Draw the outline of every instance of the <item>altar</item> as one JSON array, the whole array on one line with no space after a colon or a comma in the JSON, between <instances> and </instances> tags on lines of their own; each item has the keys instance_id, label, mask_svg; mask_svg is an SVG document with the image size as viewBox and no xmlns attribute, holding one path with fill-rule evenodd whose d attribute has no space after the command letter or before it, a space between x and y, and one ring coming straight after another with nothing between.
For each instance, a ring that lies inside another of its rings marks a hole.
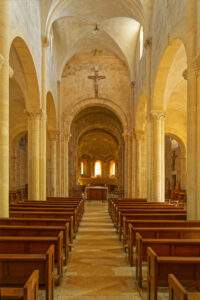
<instances>
[{"instance_id":1,"label":"altar","mask_svg":"<svg viewBox=\"0 0 200 300\"><path fill-rule=\"evenodd\" d=\"M85 189L86 199L89 200L101 200L99 201L107 200L108 198L108 187L102 186L87 186Z\"/></svg>"}]
</instances>

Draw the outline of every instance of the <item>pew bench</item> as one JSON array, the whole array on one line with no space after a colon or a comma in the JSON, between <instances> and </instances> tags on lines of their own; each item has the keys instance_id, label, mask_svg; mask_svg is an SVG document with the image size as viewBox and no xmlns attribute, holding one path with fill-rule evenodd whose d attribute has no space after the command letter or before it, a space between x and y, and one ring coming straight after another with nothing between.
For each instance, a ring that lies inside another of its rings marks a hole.
<instances>
[{"instance_id":1,"label":"pew bench","mask_svg":"<svg viewBox=\"0 0 200 300\"><path fill-rule=\"evenodd\" d=\"M129 226L130 223L134 227L144 228L148 227L152 228L153 227L195 227L200 227L200 221L196 220L134 220L124 217L123 220L123 228L122 233L123 237L122 238L124 247L125 246L128 240Z\"/></svg>"},{"instance_id":2,"label":"pew bench","mask_svg":"<svg viewBox=\"0 0 200 300\"><path fill-rule=\"evenodd\" d=\"M63 227L59 226L53 226L55 227L47 226L31 226L11 225L0 225L0 236L1 238L5 238L9 236L18 237L37 237L45 240L46 238L48 241L48 238L57 237L62 235L62 246L63 244L62 252L64 253L64 257L65 259L63 260L66 266L68 260L69 254L68 243L69 242L64 239L63 230L62 232Z\"/></svg>"},{"instance_id":3,"label":"pew bench","mask_svg":"<svg viewBox=\"0 0 200 300\"><path fill-rule=\"evenodd\" d=\"M25 283L22 287L1 287L0 290L0 299L5 300L36 300L38 299L38 295L39 277L39 272L38 270L34 270Z\"/></svg>"},{"instance_id":4,"label":"pew bench","mask_svg":"<svg viewBox=\"0 0 200 300\"><path fill-rule=\"evenodd\" d=\"M46 219L32 218L0 218L0 225L13 225L20 226L18 225L27 226L57 226L63 226L63 228L61 229L64 233L64 243L67 244L68 244L68 242L72 244L73 242L74 231L73 230L73 217L69 217L71 218L61 219L52 219L44 218Z\"/></svg>"},{"instance_id":5,"label":"pew bench","mask_svg":"<svg viewBox=\"0 0 200 300\"><path fill-rule=\"evenodd\" d=\"M51 245L45 254L0 254L0 286L9 286L11 287L22 286L27 279L34 270L36 266L39 271L39 287L45 289L46 293L46 300L54 300L54 247L55 246Z\"/></svg>"},{"instance_id":6,"label":"pew bench","mask_svg":"<svg viewBox=\"0 0 200 300\"><path fill-rule=\"evenodd\" d=\"M136 236L136 248L135 257L136 275L136 279L138 284L140 288L142 287L143 277L143 273L142 268L143 262L147 262L147 248L150 246L157 255L166 256L189 256L200 257L200 239L196 240L190 239L178 239L180 240L174 239L147 239L143 238L137 231Z\"/></svg>"},{"instance_id":7,"label":"pew bench","mask_svg":"<svg viewBox=\"0 0 200 300\"><path fill-rule=\"evenodd\" d=\"M77 226L74 213L64 212L49 212L45 211L41 212L27 211L11 211L10 213L10 217L13 218L29 218L48 219L64 219L69 220L67 219L72 218L73 220L73 238L75 237L75 233L77 230Z\"/></svg>"},{"instance_id":8,"label":"pew bench","mask_svg":"<svg viewBox=\"0 0 200 300\"><path fill-rule=\"evenodd\" d=\"M63 233L64 232L60 231L57 237L49 237L43 236L45 237L21 236L0 236L0 254L42 254L46 253L46 252L51 245L54 245L54 264L56 267L56 272L54 273L54 277L56 285L59 285L63 276L63 263L64 259L63 254Z\"/></svg>"},{"instance_id":9,"label":"pew bench","mask_svg":"<svg viewBox=\"0 0 200 300\"><path fill-rule=\"evenodd\" d=\"M131 267L133 264L134 252L134 248L136 245L136 233L138 233L145 239L200 239L200 227L190 228L182 228L177 227L175 228L171 227L167 228L168 227L160 228L162 227L156 228L139 228L134 227L130 224L129 223L130 234L130 238L128 248L128 257Z\"/></svg>"},{"instance_id":10,"label":"pew bench","mask_svg":"<svg viewBox=\"0 0 200 300\"><path fill-rule=\"evenodd\" d=\"M169 274L168 276L169 290L169 300L199 300L200 298L200 292L191 292L186 290L185 288L177 278L173 274Z\"/></svg>"},{"instance_id":11,"label":"pew bench","mask_svg":"<svg viewBox=\"0 0 200 300\"><path fill-rule=\"evenodd\" d=\"M168 287L168 274L172 273L180 279L187 288L194 286L194 282L200 282L200 274L199 270L200 266L200 257L196 257L166 256L158 256L149 246L147 249L147 259L148 263L147 278L148 287L147 292L148 296L147 297L148 300L157 300L157 293L159 287Z\"/></svg>"}]
</instances>

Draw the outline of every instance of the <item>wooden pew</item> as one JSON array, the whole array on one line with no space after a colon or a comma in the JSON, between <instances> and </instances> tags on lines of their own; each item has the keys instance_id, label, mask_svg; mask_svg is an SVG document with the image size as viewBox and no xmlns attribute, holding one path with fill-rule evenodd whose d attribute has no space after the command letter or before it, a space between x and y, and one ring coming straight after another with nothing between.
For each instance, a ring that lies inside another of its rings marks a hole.
<instances>
[{"instance_id":1,"label":"wooden pew","mask_svg":"<svg viewBox=\"0 0 200 300\"><path fill-rule=\"evenodd\" d=\"M148 268L147 273L148 293L147 300L157 300L157 295L158 287L168 287L168 274L172 273L180 279L186 287L190 287L194 285L194 282L200 282L200 274L199 270L200 266L200 257L194 257L190 256L186 257L178 256L158 256L152 249L148 247L147 251Z\"/></svg>"},{"instance_id":2,"label":"wooden pew","mask_svg":"<svg viewBox=\"0 0 200 300\"><path fill-rule=\"evenodd\" d=\"M193 292L187 291L183 285L180 282L173 274L169 274L168 276L169 290L169 300L199 300L200 298L200 292Z\"/></svg>"},{"instance_id":3,"label":"wooden pew","mask_svg":"<svg viewBox=\"0 0 200 300\"><path fill-rule=\"evenodd\" d=\"M31 211L11 211L10 213L10 217L13 218L33 218L46 219L44 218L51 219L68 219L72 217L73 219L73 237L75 237L75 233L77 230L77 226L74 213L64 212L53 212L45 211L41 212Z\"/></svg>"},{"instance_id":4,"label":"wooden pew","mask_svg":"<svg viewBox=\"0 0 200 300\"><path fill-rule=\"evenodd\" d=\"M172 209L167 209L163 208L161 209L143 208L145 209L141 209L123 210L119 210L118 213L116 217L116 225L115 223L118 233L119 231L120 239L121 237L121 236L123 228L123 220L124 218L128 219L132 219L132 216L136 214L143 214L141 213L148 214L170 214L168 215L175 214L181 214L179 215L187 214L185 210L179 209L170 208Z\"/></svg>"},{"instance_id":5,"label":"wooden pew","mask_svg":"<svg viewBox=\"0 0 200 300\"><path fill-rule=\"evenodd\" d=\"M195 240L195 239L159 239L149 239L143 238L137 231L136 236L136 250L135 255L136 275L136 279L138 283L139 287L142 287L143 276L142 267L143 262L147 261L147 248L150 247L155 251L157 255L168 256L185 256L187 257L189 252L189 256L200 256L200 239Z\"/></svg>"},{"instance_id":6,"label":"wooden pew","mask_svg":"<svg viewBox=\"0 0 200 300\"><path fill-rule=\"evenodd\" d=\"M48 237L50 238L53 237L58 237L61 231L62 233L63 238L64 237L62 229L64 227L58 226L33 226L13 225L0 225L0 237L14 236L17 237L39 237L44 239ZM69 257L68 246L67 244L64 244L64 238L62 243L63 247L63 252L65 256L65 260L64 261L66 265Z\"/></svg>"},{"instance_id":7,"label":"wooden pew","mask_svg":"<svg viewBox=\"0 0 200 300\"><path fill-rule=\"evenodd\" d=\"M63 226L63 228L61 229L64 233L64 244L74 243L73 242L73 238L74 234L73 229L73 217L71 216L70 218L62 219L52 219L44 218L46 219L32 218L0 218L0 225L12 225L35 226Z\"/></svg>"},{"instance_id":8,"label":"wooden pew","mask_svg":"<svg viewBox=\"0 0 200 300\"><path fill-rule=\"evenodd\" d=\"M23 300L37 300L38 293L39 279L39 271L35 269L26 281L23 287L1 287L0 290L0 299L5 300L10 300L14 299Z\"/></svg>"},{"instance_id":9,"label":"wooden pew","mask_svg":"<svg viewBox=\"0 0 200 300\"><path fill-rule=\"evenodd\" d=\"M200 237L200 227L192 228L170 228L172 227L166 228L168 227L160 228L162 227L156 228L136 228L131 225L129 225L130 229L130 239L128 247L128 256L130 264L131 265L133 265L133 260L134 248L136 245L136 233L138 233L143 237L141 238L150 239L199 239Z\"/></svg>"},{"instance_id":10,"label":"wooden pew","mask_svg":"<svg viewBox=\"0 0 200 300\"><path fill-rule=\"evenodd\" d=\"M130 223L134 227L144 228L148 227L152 228L153 227L189 227L200 227L200 221L196 220L134 220L124 217L123 220L123 228L122 232L123 236L123 246L124 244L124 247L128 240L129 226Z\"/></svg>"},{"instance_id":11,"label":"wooden pew","mask_svg":"<svg viewBox=\"0 0 200 300\"><path fill-rule=\"evenodd\" d=\"M39 288L45 288L46 292L46 300L54 300L54 274L53 276L54 268L54 247L55 246L51 245L45 254L0 254L0 286L10 286L23 285L26 280L35 269L36 265L39 272Z\"/></svg>"},{"instance_id":12,"label":"wooden pew","mask_svg":"<svg viewBox=\"0 0 200 300\"><path fill-rule=\"evenodd\" d=\"M55 265L57 268L57 275L56 272L54 278L57 285L59 284L63 276L63 260L64 262L63 255L63 233L62 231L55 237L50 237L46 236L42 237L24 236L0 236L0 254L5 254L3 253L10 254L42 254L46 253L46 252L51 245L54 245L55 253L54 251Z\"/></svg>"}]
</instances>

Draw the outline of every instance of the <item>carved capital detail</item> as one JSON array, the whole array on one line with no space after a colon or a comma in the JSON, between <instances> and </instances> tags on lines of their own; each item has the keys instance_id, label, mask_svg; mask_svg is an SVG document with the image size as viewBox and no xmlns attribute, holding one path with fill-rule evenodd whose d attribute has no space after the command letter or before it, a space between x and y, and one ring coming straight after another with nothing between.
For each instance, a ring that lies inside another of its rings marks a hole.
<instances>
[{"instance_id":1,"label":"carved capital detail","mask_svg":"<svg viewBox=\"0 0 200 300\"><path fill-rule=\"evenodd\" d=\"M152 110L151 112L151 116L156 120L160 120L165 118L165 112L157 110Z\"/></svg>"},{"instance_id":2,"label":"carved capital detail","mask_svg":"<svg viewBox=\"0 0 200 300\"><path fill-rule=\"evenodd\" d=\"M152 46L152 37L150 37L146 39L144 43L144 46L147 50L147 48L151 48Z\"/></svg>"},{"instance_id":3,"label":"carved capital detail","mask_svg":"<svg viewBox=\"0 0 200 300\"><path fill-rule=\"evenodd\" d=\"M145 136L145 132L141 130L137 130L139 131L135 131L135 137L137 141L139 141L144 140Z\"/></svg>"},{"instance_id":4,"label":"carved capital detail","mask_svg":"<svg viewBox=\"0 0 200 300\"><path fill-rule=\"evenodd\" d=\"M38 119L41 119L42 118L43 112L42 110L38 111L30 111L24 110L24 112L27 116L28 118L32 119L32 120L40 118Z\"/></svg>"}]
</instances>

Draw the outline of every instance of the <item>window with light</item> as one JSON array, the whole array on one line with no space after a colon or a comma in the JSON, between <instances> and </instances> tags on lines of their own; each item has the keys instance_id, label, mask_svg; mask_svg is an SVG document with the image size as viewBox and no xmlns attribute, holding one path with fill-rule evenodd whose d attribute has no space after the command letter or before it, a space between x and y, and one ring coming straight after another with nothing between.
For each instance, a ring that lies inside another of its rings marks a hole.
<instances>
[{"instance_id":1,"label":"window with light","mask_svg":"<svg viewBox=\"0 0 200 300\"><path fill-rule=\"evenodd\" d=\"M140 47L140 60L142 57L143 53L144 35L143 28L141 25L139 37Z\"/></svg>"},{"instance_id":2,"label":"window with light","mask_svg":"<svg viewBox=\"0 0 200 300\"><path fill-rule=\"evenodd\" d=\"M95 164L95 177L100 176L101 176L102 172L102 168L101 161L96 161Z\"/></svg>"},{"instance_id":3,"label":"window with light","mask_svg":"<svg viewBox=\"0 0 200 300\"><path fill-rule=\"evenodd\" d=\"M84 175L84 162L81 162L81 175Z\"/></svg>"},{"instance_id":4,"label":"window with light","mask_svg":"<svg viewBox=\"0 0 200 300\"><path fill-rule=\"evenodd\" d=\"M116 174L116 166L115 161L111 160L113 161L110 161L110 176L115 176Z\"/></svg>"}]
</instances>

